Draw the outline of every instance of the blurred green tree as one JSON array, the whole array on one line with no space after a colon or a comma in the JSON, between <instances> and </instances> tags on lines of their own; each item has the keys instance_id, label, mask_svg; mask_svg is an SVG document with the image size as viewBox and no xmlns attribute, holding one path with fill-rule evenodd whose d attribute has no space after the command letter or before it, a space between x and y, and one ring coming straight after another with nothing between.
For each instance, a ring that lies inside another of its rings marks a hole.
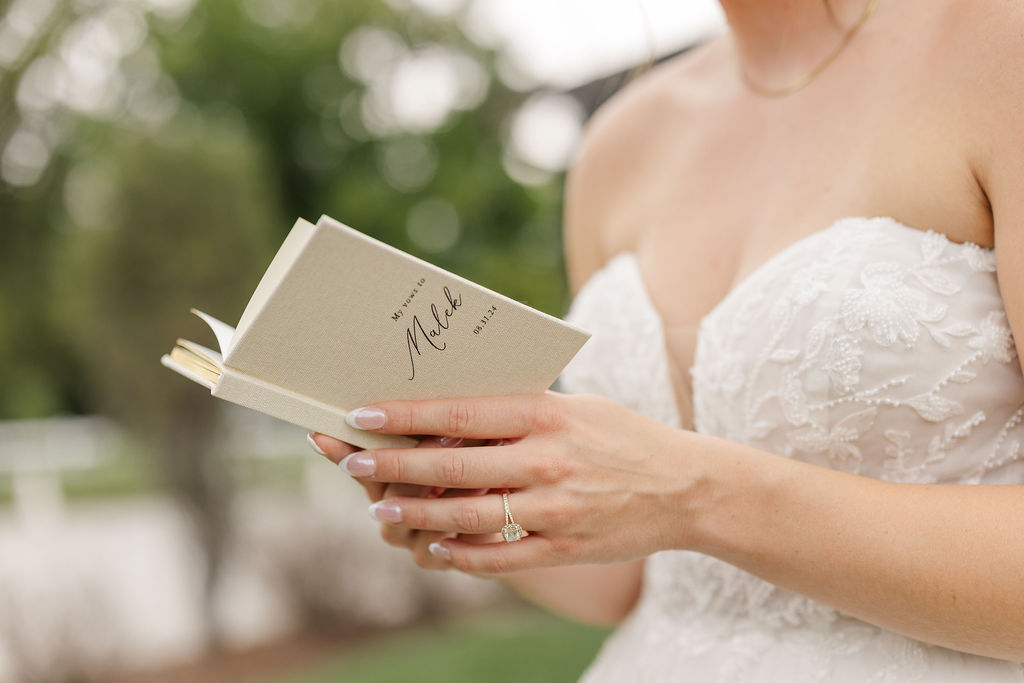
<instances>
[{"instance_id":1,"label":"blurred green tree","mask_svg":"<svg viewBox=\"0 0 1024 683\"><path fill-rule=\"evenodd\" d=\"M165 369L156 362L179 334L201 339L209 334L183 315L196 301L220 316L242 309L272 252L281 218L277 193L263 160L243 132L219 122L195 121L186 131L171 127L158 138L138 137L121 131L77 167L72 179L80 192L109 190L107 211L95 228L66 224L52 263L53 316L82 364L94 408L114 417L142 438L157 457L169 489L191 515L204 553L207 598L201 605L211 610L218 571L229 531L227 515L232 484L222 455L210 447L219 409L203 389L188 382L168 381ZM212 612L206 618L209 643L217 644Z\"/></svg>"},{"instance_id":2,"label":"blurred green tree","mask_svg":"<svg viewBox=\"0 0 1024 683\"><path fill-rule=\"evenodd\" d=\"M67 412L105 412L133 430L158 457L171 490L194 511L208 560L208 586L212 589L227 528L225 506L231 481L209 445L217 410L204 391L160 368L158 360L178 336L208 338L186 312L193 305L227 320L239 314L274 248L296 219L326 213L387 242L549 312L560 313L565 301L558 225L561 201L559 179L524 187L505 172L503 130L526 94L510 90L496 76L494 55L469 41L452 20L429 16L396 0L221 0L124 2L120 0L16 0L0 5L0 347L0 420Z\"/></svg>"}]
</instances>

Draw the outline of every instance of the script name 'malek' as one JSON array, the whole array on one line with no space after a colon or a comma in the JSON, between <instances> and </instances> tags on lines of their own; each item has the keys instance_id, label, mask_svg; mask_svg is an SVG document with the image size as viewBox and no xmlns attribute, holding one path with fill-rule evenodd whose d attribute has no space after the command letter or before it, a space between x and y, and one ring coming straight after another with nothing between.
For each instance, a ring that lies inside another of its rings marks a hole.
<instances>
[{"instance_id":1,"label":"script name 'malek'","mask_svg":"<svg viewBox=\"0 0 1024 683\"><path fill-rule=\"evenodd\" d=\"M450 319L462 304L461 294L455 296L446 285L443 289L445 301L440 310L437 304L431 304L430 309L431 315L426 328L415 314L411 324L406 330L406 339L410 364L410 381L414 380L416 375L416 358L420 357L422 353L431 349L438 351L444 351L447 347L447 343L443 339L444 333L450 326Z\"/></svg>"}]
</instances>

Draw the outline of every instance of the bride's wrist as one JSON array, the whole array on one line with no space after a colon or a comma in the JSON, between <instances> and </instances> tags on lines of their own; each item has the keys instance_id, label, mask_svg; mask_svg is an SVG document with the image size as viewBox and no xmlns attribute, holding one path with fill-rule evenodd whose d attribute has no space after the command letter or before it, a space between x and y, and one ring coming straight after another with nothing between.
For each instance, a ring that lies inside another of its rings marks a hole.
<instances>
[{"instance_id":1,"label":"bride's wrist","mask_svg":"<svg viewBox=\"0 0 1024 683\"><path fill-rule=\"evenodd\" d=\"M767 521L778 511L780 499L785 498L784 490L794 474L791 470L800 464L785 458L720 439L692 433L700 454L700 463L686 507L688 522L681 549L697 551L725 559L755 552L765 533L769 533Z\"/></svg>"},{"instance_id":2,"label":"bride's wrist","mask_svg":"<svg viewBox=\"0 0 1024 683\"><path fill-rule=\"evenodd\" d=\"M658 518L661 523L658 534L663 546L655 550L692 550L705 552L717 543L723 531L722 516L734 489L738 484L727 461L732 455L721 451L726 442L688 430L677 430L670 450L674 454L667 462L668 471L663 473L664 481L671 486L671 495L665 497Z\"/></svg>"}]
</instances>

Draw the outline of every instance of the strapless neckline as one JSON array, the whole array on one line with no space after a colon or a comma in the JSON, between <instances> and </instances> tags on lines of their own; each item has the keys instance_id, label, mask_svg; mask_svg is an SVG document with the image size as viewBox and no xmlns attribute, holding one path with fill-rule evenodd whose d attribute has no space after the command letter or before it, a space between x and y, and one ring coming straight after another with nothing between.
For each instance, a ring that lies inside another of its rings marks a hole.
<instances>
[{"instance_id":1,"label":"strapless neckline","mask_svg":"<svg viewBox=\"0 0 1024 683\"><path fill-rule=\"evenodd\" d=\"M586 280L578 293L577 301L587 298L586 294L611 270L622 269L629 273L628 277L635 283L633 305L639 304L642 311L637 311L639 320L645 320L647 327L653 329L659 338L661 357L658 370L667 374L667 385L659 381L649 402L649 408L641 411L664 422L676 425L690 422L695 419L695 415L685 415L680 412L679 389L671 380L672 366L689 376L696 358L692 359L690 367L682 367L670 353L664 333L665 319L655 304L635 251L624 251L614 256ZM914 228L893 218L884 216L864 217L849 216L835 220L825 228L811 233L787 245L772 255L737 282L722 299L697 321L693 349L699 348L706 321L715 315L733 299L742 295L743 290L763 274L769 272L775 265L801 249L809 242L825 238L831 233L846 229L860 222L864 227L879 226L923 240L934 239L942 244L974 249L987 254L994 250L971 242L955 242L942 233L927 229ZM671 420L657 409L658 405L670 406L673 415ZM692 403L692 389L687 396Z\"/></svg>"},{"instance_id":2,"label":"strapless neckline","mask_svg":"<svg viewBox=\"0 0 1024 683\"><path fill-rule=\"evenodd\" d=\"M712 315L740 290L751 281L793 252L799 249L809 241L818 239L853 222L865 222L869 224L884 224L901 232L913 233L923 239L930 235L943 240L946 244L975 248L984 252L993 252L992 248L982 246L972 241L958 242L954 241L944 234L930 229L915 228L890 217L880 216L865 217L847 216L836 220L823 229L813 232L790 243L770 256L733 285L724 297L703 316L700 322ZM646 304L664 325L665 318L656 307L635 251L624 251L614 256L603 266L593 273L582 287L587 287L613 260L620 259L627 261L635 272L640 288L644 295Z\"/></svg>"}]
</instances>

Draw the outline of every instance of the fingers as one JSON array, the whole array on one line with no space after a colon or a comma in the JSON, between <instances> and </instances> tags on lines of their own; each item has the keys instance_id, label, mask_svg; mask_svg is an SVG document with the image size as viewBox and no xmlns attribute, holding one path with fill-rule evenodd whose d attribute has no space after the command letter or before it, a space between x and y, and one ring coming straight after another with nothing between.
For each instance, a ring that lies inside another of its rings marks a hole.
<instances>
[{"instance_id":1,"label":"fingers","mask_svg":"<svg viewBox=\"0 0 1024 683\"><path fill-rule=\"evenodd\" d=\"M445 538L446 534L442 532L422 531L386 523L382 523L380 532L383 540L390 545L410 550L415 564L426 569L451 569L450 564L428 552L430 545ZM408 484L391 484L386 487L383 496L384 500L397 497L422 498L435 498L443 494L443 490Z\"/></svg>"},{"instance_id":2,"label":"fingers","mask_svg":"<svg viewBox=\"0 0 1024 683\"><path fill-rule=\"evenodd\" d=\"M494 543L478 544L450 538L432 543L429 547L429 552L438 558L446 561L451 567L466 573L481 575L498 575L516 571L550 565L552 557L558 556L550 541L546 537L539 535L532 535L512 543Z\"/></svg>"},{"instance_id":3,"label":"fingers","mask_svg":"<svg viewBox=\"0 0 1024 683\"><path fill-rule=\"evenodd\" d=\"M469 534L493 533L501 530L506 521L503 498L497 493L483 496L442 498L427 500L416 498L388 498L370 506L370 514L379 521L408 528ZM544 531L547 527L546 516L537 512L540 508L540 503L530 491L515 492L509 499L515 522L527 530Z\"/></svg>"},{"instance_id":4,"label":"fingers","mask_svg":"<svg viewBox=\"0 0 1024 683\"><path fill-rule=\"evenodd\" d=\"M556 394L539 395L385 402L351 411L345 420L355 428L391 434L425 434L479 438L507 438L523 436L533 431L552 429L561 421L561 402Z\"/></svg>"},{"instance_id":5,"label":"fingers","mask_svg":"<svg viewBox=\"0 0 1024 683\"><path fill-rule=\"evenodd\" d=\"M386 483L371 480L359 477L354 477L358 483L362 485L371 501L379 501L384 497L403 496L418 497L431 494L435 497L442 494L444 490L427 488L420 492L420 487L405 484L403 488L385 491ZM307 435L307 441L313 450L336 464L344 461L347 456L357 451L356 447L332 437L319 433ZM453 438L437 438L431 437L422 440L416 448L435 448L441 446L454 448L461 445L463 439Z\"/></svg>"},{"instance_id":6,"label":"fingers","mask_svg":"<svg viewBox=\"0 0 1024 683\"><path fill-rule=\"evenodd\" d=\"M414 484L393 483L391 484L379 484L385 486L382 498L387 499L402 497L403 498L434 498L438 497L444 493L444 489L437 487L422 486Z\"/></svg>"},{"instance_id":7,"label":"fingers","mask_svg":"<svg viewBox=\"0 0 1024 683\"><path fill-rule=\"evenodd\" d=\"M314 451L320 455L325 457L336 465L353 452L357 450L354 446L329 436L319 433L314 434L307 434L307 442ZM385 484L356 478L356 480L365 490L368 498L374 502L381 500L384 492Z\"/></svg>"},{"instance_id":8,"label":"fingers","mask_svg":"<svg viewBox=\"0 0 1024 683\"><path fill-rule=\"evenodd\" d=\"M307 434L307 441L312 449L320 455L325 457L335 464L337 464L347 456L358 449L350 444L320 433Z\"/></svg>"},{"instance_id":9,"label":"fingers","mask_svg":"<svg viewBox=\"0 0 1024 683\"><path fill-rule=\"evenodd\" d=\"M503 447L467 447L451 449L384 449L373 451L358 451L346 457L338 466L352 476L382 482L395 482L461 489L492 488L519 488L531 482L543 482L548 480L539 459L514 445Z\"/></svg>"},{"instance_id":10,"label":"fingers","mask_svg":"<svg viewBox=\"0 0 1024 683\"><path fill-rule=\"evenodd\" d=\"M442 532L417 531L384 524L381 527L381 536L386 543L396 547L409 549L416 564L425 569L451 569L451 564L431 553L429 549L431 545L450 536Z\"/></svg>"},{"instance_id":11,"label":"fingers","mask_svg":"<svg viewBox=\"0 0 1024 683\"><path fill-rule=\"evenodd\" d=\"M458 569L467 573L491 575L539 565L551 543L538 534L528 535L520 541L509 544L500 541L500 534L494 534L505 524L504 505L499 495L479 495L493 487L520 488L529 472L523 470L521 460L506 448L497 453L495 446L512 443L504 440L491 447L460 448L461 438L424 439L417 449L389 449L373 452L362 452L342 441L317 432L306 437L314 451L347 470L344 463L359 455L357 461L373 463L373 474L360 476L350 471L377 504L383 540L392 546L409 548L417 565L429 569ZM521 408L507 417L506 424L519 425L517 429L497 429L485 434L487 421L467 421L462 431L448 436L513 439L529 432L522 426L547 424ZM516 516L516 521L528 529L539 530L542 520L528 516L535 505L524 491L516 494L515 501L526 511L527 517ZM445 433L421 427L410 410L404 433ZM386 521L387 509L397 509L397 524ZM430 401L437 405L428 419L438 419L438 410L445 401ZM453 533L468 534L464 539L453 538ZM425 453L421 448L432 448L437 452ZM384 406L409 404L413 402L400 402ZM392 428L402 425L393 421Z\"/></svg>"},{"instance_id":12,"label":"fingers","mask_svg":"<svg viewBox=\"0 0 1024 683\"><path fill-rule=\"evenodd\" d=\"M430 552L430 546L447 538L446 533L422 531L417 531L410 549L415 563L422 568L427 569L444 570L453 568L449 563Z\"/></svg>"}]
</instances>

